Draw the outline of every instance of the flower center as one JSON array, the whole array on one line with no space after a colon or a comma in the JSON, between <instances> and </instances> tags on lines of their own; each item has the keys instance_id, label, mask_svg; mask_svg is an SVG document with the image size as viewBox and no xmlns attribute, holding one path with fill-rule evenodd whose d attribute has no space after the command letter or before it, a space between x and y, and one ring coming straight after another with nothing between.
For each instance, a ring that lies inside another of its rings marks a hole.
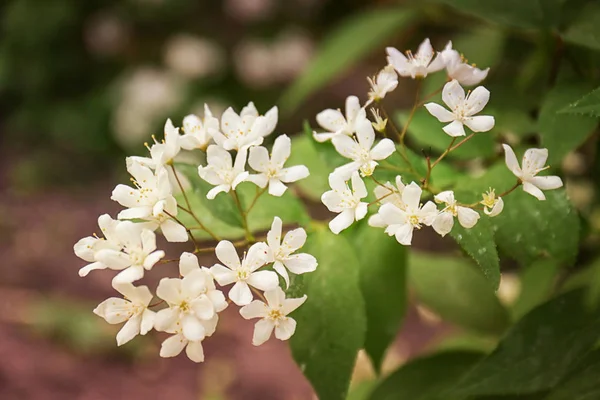
<instances>
[{"instance_id":1,"label":"flower center","mask_svg":"<svg viewBox=\"0 0 600 400\"><path fill-rule=\"evenodd\" d=\"M190 311L190 306L188 302L186 301L182 301L179 305L179 307L180 311L186 313Z\"/></svg>"},{"instance_id":2,"label":"flower center","mask_svg":"<svg viewBox=\"0 0 600 400\"><path fill-rule=\"evenodd\" d=\"M483 194L482 195L483 199L480 203L485 206L489 208L493 208L497 201L496 197L495 196L495 191L491 188L489 191Z\"/></svg>"},{"instance_id":3,"label":"flower center","mask_svg":"<svg viewBox=\"0 0 600 400\"><path fill-rule=\"evenodd\" d=\"M129 252L129 257L132 264L133 265L142 265L146 257L145 253L140 249L135 249Z\"/></svg>"},{"instance_id":4,"label":"flower center","mask_svg":"<svg viewBox=\"0 0 600 400\"><path fill-rule=\"evenodd\" d=\"M277 321L285 317L283 313L278 309L273 309L269 311L267 318L268 318L274 321Z\"/></svg>"},{"instance_id":5,"label":"flower center","mask_svg":"<svg viewBox=\"0 0 600 400\"><path fill-rule=\"evenodd\" d=\"M419 229L421 228L420 221L419 217L417 215L413 214L408 216L408 222L416 228Z\"/></svg>"},{"instance_id":6,"label":"flower center","mask_svg":"<svg viewBox=\"0 0 600 400\"><path fill-rule=\"evenodd\" d=\"M236 272L236 276L238 280L239 281L243 281L247 280L250 275L250 272L246 269L238 269Z\"/></svg>"}]
</instances>

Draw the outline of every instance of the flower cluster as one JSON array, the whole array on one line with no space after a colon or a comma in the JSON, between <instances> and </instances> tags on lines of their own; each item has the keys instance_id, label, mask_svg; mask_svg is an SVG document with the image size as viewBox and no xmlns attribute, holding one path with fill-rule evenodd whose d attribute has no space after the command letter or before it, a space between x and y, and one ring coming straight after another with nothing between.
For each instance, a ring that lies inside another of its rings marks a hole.
<instances>
[{"instance_id":1,"label":"flower cluster","mask_svg":"<svg viewBox=\"0 0 600 400\"><path fill-rule=\"evenodd\" d=\"M542 191L562 187L562 180L556 176L535 176L546 168L547 149L528 149L520 166L512 149L504 143L507 166L518 179L513 188L497 196L494 188L482 194L483 201L473 204L463 204L457 200L453 191L436 191L429 184L431 170L448 154L469 140L477 133L490 131L495 125L494 117L480 114L489 101L491 92L481 85L466 93L462 86L474 86L486 78L490 68L482 70L468 63L458 51L453 49L450 41L442 52L435 52L429 40L425 39L414 54L410 51L403 53L394 48L387 48L388 64L376 76L367 79L371 88L363 107L356 96L348 96L344 115L340 110L328 109L317 114L316 121L325 132L313 132L314 139L320 142L331 141L337 152L351 161L335 169L329 176L330 191L323 193L321 200L330 211L339 214L328 223L331 230L335 235L367 216L369 206L380 207L367 219L370 226L381 228L403 245L411 245L414 230L428 225L443 237L453 229L455 217L461 226L468 229L476 225L480 217L479 209L491 218L497 215L504 209L504 197L520 186L528 193L541 200L546 200ZM378 181L373 174L381 163L397 151L409 167L404 140L408 125L400 132L389 119L381 103L387 94L397 88L399 76L422 80L430 74L444 70L448 78L444 86L421 102L416 101L407 124L418 107L422 105L434 117L445 125L441 130L452 138L449 147L439 158L433 161L427 156L428 173L417 182L404 183L401 176L396 176L394 183ZM364 200L369 196L364 179L373 180L375 201L369 203ZM445 106L425 100L440 92ZM394 143L386 130L390 124L400 144ZM370 105L374 121L369 120L366 110ZM376 143L376 132L382 133L384 137ZM466 138L456 143L461 136Z\"/></svg>"},{"instance_id":2,"label":"flower cluster","mask_svg":"<svg viewBox=\"0 0 600 400\"><path fill-rule=\"evenodd\" d=\"M147 146L150 157L127 157L126 162L132 185L116 185L111 198L125 208L114 219L107 214L100 216L98 222L101 234L83 238L74 245L75 255L89 263L78 271L81 277L93 270L108 269L119 271L112 280L112 287L123 296L109 298L95 308L94 312L111 324L125 323L117 335L117 345L123 345L139 334L144 335L153 329L170 335L162 344L160 356L173 357L185 350L188 357L195 362L204 361L203 340L216 331L220 313L232 303L240 307L240 315L246 319L260 318L255 327L253 342L257 346L268 340L273 332L278 339L287 340L294 334L296 322L288 315L306 301L306 296L288 299L279 281L288 288L291 274L301 274L314 271L318 261L310 254L298 252L307 239L306 230L298 228L283 232L283 221L275 216L264 241L257 241L248 229L246 217L256 200L264 193L279 197L288 189L286 185L307 177L310 173L304 165L284 166L291 153L291 141L287 135L276 137L271 151L262 146L265 137L274 132L279 116L275 106L264 115L259 114L252 102L238 113L229 107L218 120L206 105L203 119L194 115L185 116L181 128L176 128L169 119L164 126L164 139ZM206 165L198 165L198 176L214 187L204 194L210 201L222 193L231 193L245 222L246 239L235 243L221 239L203 224L190 205L175 160L182 150L206 152ZM154 296L148 287L134 284L144 277L145 271L169 262L179 262L179 276L162 278L156 289L157 302L151 303ZM175 259L165 259L165 252L157 249L156 232L160 232L168 242L193 242L193 252L185 252ZM235 189L241 182L251 182L257 186L256 197L248 209L244 210ZM219 243L213 248L201 248L193 234L194 229L203 230ZM219 262L208 268L200 265L196 254L214 250ZM179 212L188 213L200 225L196 227L185 226ZM226 296L221 289L230 286ZM355 168L366 169L370 168L361 164ZM241 259L238 250L245 250Z\"/></svg>"}]
</instances>

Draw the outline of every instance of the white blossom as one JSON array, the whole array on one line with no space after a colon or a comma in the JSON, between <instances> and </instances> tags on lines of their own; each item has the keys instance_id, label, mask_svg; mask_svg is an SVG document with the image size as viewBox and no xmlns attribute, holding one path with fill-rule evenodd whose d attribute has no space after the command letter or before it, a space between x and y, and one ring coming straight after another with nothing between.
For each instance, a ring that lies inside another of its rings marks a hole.
<instances>
[{"instance_id":1,"label":"white blossom","mask_svg":"<svg viewBox=\"0 0 600 400\"><path fill-rule=\"evenodd\" d=\"M179 153L181 149L180 144L179 128L174 127L171 120L169 118L164 125L164 139L159 143L153 135L153 138L155 142L149 149L150 149L151 158L139 158L145 160L141 164L146 164L154 169L159 168L171 163L173 160Z\"/></svg>"},{"instance_id":2,"label":"white blossom","mask_svg":"<svg viewBox=\"0 0 600 400\"><path fill-rule=\"evenodd\" d=\"M495 122L493 116L476 116L485 106L489 100L490 92L484 87L480 86L475 89L466 96L464 90L460 85L457 80L453 80L444 86L442 94L442 98L445 104L449 107L450 111L435 103L427 103L425 106L429 112L442 123L451 122L443 128L444 132L453 137L461 136L465 136L464 124L474 132L485 132L492 129Z\"/></svg>"},{"instance_id":3,"label":"white blossom","mask_svg":"<svg viewBox=\"0 0 600 400\"><path fill-rule=\"evenodd\" d=\"M118 324L127 321L117 334L116 338L118 346L125 344L139 334L144 335L152 329L154 324L156 313L148 309L153 296L147 286L142 286L136 287L130 283L115 285L114 288L125 297L123 298L111 297L98 305L93 312L103 318L110 324Z\"/></svg>"},{"instance_id":4,"label":"white blossom","mask_svg":"<svg viewBox=\"0 0 600 400\"><path fill-rule=\"evenodd\" d=\"M402 199L402 194L404 190L405 186L402 181L401 176L397 175L395 181L396 185L395 187L389 182L385 182L383 186L377 185L374 189L374 194L379 203L382 204L390 203L401 209L407 208ZM387 225L379 213L376 213L371 216L368 221L369 226L385 228Z\"/></svg>"},{"instance_id":5,"label":"white blossom","mask_svg":"<svg viewBox=\"0 0 600 400\"><path fill-rule=\"evenodd\" d=\"M245 149L238 151L234 162L230 153L217 145L209 145L207 152L207 166L198 166L198 172L200 177L215 187L208 192L206 196L209 199L214 199L216 195L222 192L228 192L235 189L237 185L246 180L249 176L249 172L245 171L246 158L247 154Z\"/></svg>"},{"instance_id":6,"label":"white blossom","mask_svg":"<svg viewBox=\"0 0 600 400\"><path fill-rule=\"evenodd\" d=\"M275 337L280 340L287 340L294 334L296 327L296 322L293 318L286 316L303 304L307 298L306 294L300 298L296 298L286 299L285 293L278 287L273 290L267 291L264 293L267 304L259 300L255 300L240 309L240 313L244 319L262 318L255 325L252 344L258 346L266 342L271 336L274 329L275 331Z\"/></svg>"},{"instance_id":7,"label":"white blossom","mask_svg":"<svg viewBox=\"0 0 600 400\"><path fill-rule=\"evenodd\" d=\"M420 201L422 192L421 188L414 182L404 187L402 194L402 201L404 208L397 207L393 202L389 202L382 205L378 212L380 219L386 226L385 232L390 236L394 235L400 244L407 245L411 244L414 229L419 229L424 225L431 225L438 213L436 205L433 202L429 201L423 206Z\"/></svg>"},{"instance_id":8,"label":"white blossom","mask_svg":"<svg viewBox=\"0 0 600 400\"><path fill-rule=\"evenodd\" d=\"M262 144L264 137L272 133L276 126L278 119L278 110L276 106L272 108L263 116L259 116L257 109L251 101L242 110L239 115L230 107L222 114L220 130L212 133L215 142L226 150L241 150L253 146Z\"/></svg>"},{"instance_id":9,"label":"white blossom","mask_svg":"<svg viewBox=\"0 0 600 400\"><path fill-rule=\"evenodd\" d=\"M318 265L315 257L306 253L293 254L305 244L307 236L306 231L302 228L298 228L287 232L282 242L282 221L279 217L275 217L270 230L267 234L267 243L269 247L269 254L268 262L273 263L273 269L283 277L286 283L286 287L289 286L289 276L287 270L295 274L301 274L314 271Z\"/></svg>"},{"instance_id":10,"label":"white blossom","mask_svg":"<svg viewBox=\"0 0 600 400\"><path fill-rule=\"evenodd\" d=\"M368 203L359 201L363 198L367 196L367 191L364 183L357 172L354 172L351 177L352 189L350 189L343 176L336 172L329 174L329 184L332 190L326 192L322 195L321 200L326 207L332 212L339 213L339 215L329 222L329 228L333 233L338 234L343 230L347 228L355 221L360 220L366 216L368 209Z\"/></svg>"},{"instance_id":11,"label":"white blossom","mask_svg":"<svg viewBox=\"0 0 600 400\"><path fill-rule=\"evenodd\" d=\"M503 209L504 205L504 200L500 197L496 197L495 190L491 188L487 192L482 194L483 200L479 203L484 206L484 213L489 216L493 217L501 213Z\"/></svg>"},{"instance_id":12,"label":"white blossom","mask_svg":"<svg viewBox=\"0 0 600 400\"><path fill-rule=\"evenodd\" d=\"M212 319L206 321L204 320L199 320L203 330L204 330L204 336L198 340L191 340L187 338L183 332L182 323L173 325L164 331L174 334L162 342L160 352L160 356L165 358L178 356L184 348L189 359L197 363L204 362L204 354L202 342L205 338L210 336L215 332L218 321L218 316L216 313Z\"/></svg>"},{"instance_id":13,"label":"white blossom","mask_svg":"<svg viewBox=\"0 0 600 400\"><path fill-rule=\"evenodd\" d=\"M454 196L453 191L445 191L433 196L436 202L445 204L445 208L435 217L432 226L436 232L443 236L449 233L452 229L454 222L454 217L457 217L460 224L462 227L470 229L475 225L480 217L479 213L470 208L459 205Z\"/></svg>"},{"instance_id":14,"label":"white blossom","mask_svg":"<svg viewBox=\"0 0 600 400\"><path fill-rule=\"evenodd\" d=\"M551 167L545 165L548 155L548 150L544 148L541 149L535 148L528 149L525 153L522 160L522 166L520 167L515 154L510 146L503 144L505 152L505 159L507 166L523 184L523 190L540 200L546 200L545 196L542 190L550 190L562 187L563 183L560 177L556 176L535 176L540 172Z\"/></svg>"},{"instance_id":15,"label":"white blossom","mask_svg":"<svg viewBox=\"0 0 600 400\"><path fill-rule=\"evenodd\" d=\"M342 135L351 136L355 131L355 125L357 120L367 117L365 109L361 107L358 97L354 96L350 96L346 99L345 108L345 117L339 109L327 109L317 114L316 118L317 122L326 132L321 133L313 132L314 139L319 142L324 142L331 139L336 136Z\"/></svg>"},{"instance_id":16,"label":"white blossom","mask_svg":"<svg viewBox=\"0 0 600 400\"><path fill-rule=\"evenodd\" d=\"M97 254L100 250L109 249L119 251L122 247L115 232L116 226L122 221L112 219L108 214L103 214L98 219L98 225L102 233L103 237L94 236L90 236L80 239L74 246L74 253L83 260L90 263L79 270L79 275L82 277L86 276L90 271L98 269L104 269L108 267L98 260Z\"/></svg>"},{"instance_id":17,"label":"white blossom","mask_svg":"<svg viewBox=\"0 0 600 400\"><path fill-rule=\"evenodd\" d=\"M216 256L224 265L216 264L209 270L219 284L223 286L235 283L228 295L235 304L240 306L248 304L252 301L253 295L249 286L264 291L271 290L278 286L278 279L276 273L272 271L256 271L261 267L267 263L269 249L265 243L255 243L248 250L241 262L234 246L231 242L224 240L218 243L215 250Z\"/></svg>"},{"instance_id":18,"label":"white blossom","mask_svg":"<svg viewBox=\"0 0 600 400\"><path fill-rule=\"evenodd\" d=\"M440 55L435 53L428 38L426 38L420 45L416 54L413 55L410 50L406 52L406 56L395 48L391 47L386 48L388 56L387 59L389 64L393 66L400 76L414 78L424 78L430 73L437 72L445 67L444 61Z\"/></svg>"},{"instance_id":19,"label":"white blossom","mask_svg":"<svg viewBox=\"0 0 600 400\"><path fill-rule=\"evenodd\" d=\"M382 118L379 112L379 110L372 108L371 107L371 112L375 121L371 123L374 129L377 131L382 133L385 132L386 127L388 120L387 118Z\"/></svg>"},{"instance_id":20,"label":"white blossom","mask_svg":"<svg viewBox=\"0 0 600 400\"><path fill-rule=\"evenodd\" d=\"M113 248L99 250L96 254L96 258L102 265L102 267L122 271L114 277L113 284L130 283L142 278L144 274L144 270L150 270L165 254L163 250L156 251L156 236L151 230L143 228L141 230L139 224L128 221L122 221L116 227L114 233L118 241L122 245L121 251Z\"/></svg>"},{"instance_id":21,"label":"white blossom","mask_svg":"<svg viewBox=\"0 0 600 400\"><path fill-rule=\"evenodd\" d=\"M180 138L180 147L186 150L200 149L205 150L212 139L213 133L219 131L219 120L215 118L207 104L204 104L204 119L192 114L188 115L183 119L183 128L184 134Z\"/></svg>"},{"instance_id":22,"label":"white blossom","mask_svg":"<svg viewBox=\"0 0 600 400\"><path fill-rule=\"evenodd\" d=\"M388 65L380 71L374 78L367 78L371 88L368 94L369 99L366 105L368 105L375 101L378 101L384 98L386 94L396 89L398 82L398 77L392 65Z\"/></svg>"},{"instance_id":23,"label":"white blossom","mask_svg":"<svg viewBox=\"0 0 600 400\"><path fill-rule=\"evenodd\" d=\"M482 70L473 65L469 65L459 53L459 52L452 48L452 42L449 41L444 50L440 53L445 63L448 77L452 79L456 79L461 85L470 86L478 84L486 78L489 71L489 68Z\"/></svg>"},{"instance_id":24,"label":"white blossom","mask_svg":"<svg viewBox=\"0 0 600 400\"><path fill-rule=\"evenodd\" d=\"M395 143L390 139L384 138L373 147L375 139L375 133L373 127L368 119L360 117L356 124L356 134L357 140L345 135L339 135L332 138L332 142L336 150L343 156L353 160L352 162L336 169L345 179L349 179L353 172L360 171L363 176L369 176L373 174L375 168L378 164L377 161L382 160L390 156L395 150Z\"/></svg>"},{"instance_id":25,"label":"white blossom","mask_svg":"<svg viewBox=\"0 0 600 400\"><path fill-rule=\"evenodd\" d=\"M268 150L264 147L260 146L250 148L248 163L258 174L249 175L248 180L263 188L268 184L269 188L269 194L276 196L282 196L288 187L283 183L291 183L307 177L309 173L308 167L300 165L284 168L285 163L289 157L291 152L291 139L286 135L281 135L275 139L270 158Z\"/></svg>"}]
</instances>

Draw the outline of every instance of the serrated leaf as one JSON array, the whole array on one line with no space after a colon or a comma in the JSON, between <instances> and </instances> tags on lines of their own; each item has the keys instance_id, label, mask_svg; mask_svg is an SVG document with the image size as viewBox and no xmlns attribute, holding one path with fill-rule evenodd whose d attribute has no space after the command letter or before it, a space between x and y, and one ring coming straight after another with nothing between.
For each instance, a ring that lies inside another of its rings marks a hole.
<instances>
[{"instance_id":1,"label":"serrated leaf","mask_svg":"<svg viewBox=\"0 0 600 400\"><path fill-rule=\"evenodd\" d=\"M380 230L371 227L364 222L353 233L352 241L356 249L361 249L357 254L360 267L360 285L365 304L367 323L367 329L364 347L371 360L376 371L380 371L386 350L396 337L405 314L407 298L406 287L406 248L398 243L394 238L388 236Z\"/></svg>"},{"instance_id":2,"label":"serrated leaf","mask_svg":"<svg viewBox=\"0 0 600 400\"><path fill-rule=\"evenodd\" d=\"M600 50L600 32L598 28L598 21L600 18L600 7L598 4L590 3L585 7L584 7L579 16L566 30L563 36L565 41L590 48L596 50Z\"/></svg>"},{"instance_id":3,"label":"serrated leaf","mask_svg":"<svg viewBox=\"0 0 600 400\"><path fill-rule=\"evenodd\" d=\"M455 241L474 259L483 274L493 289L497 291L500 281L500 265L492 228L488 217L483 213L478 222L473 228L467 229L463 227L457 222L454 225L450 234Z\"/></svg>"},{"instance_id":4,"label":"serrated leaf","mask_svg":"<svg viewBox=\"0 0 600 400\"><path fill-rule=\"evenodd\" d=\"M510 330L494 352L474 367L459 383L452 393L463 396L526 394L546 390L557 384L560 380L579 359L592 348L597 339L597 334L600 327L600 313L590 313L584 305L584 296L582 291L574 291L553 299L530 312Z\"/></svg>"},{"instance_id":5,"label":"serrated leaf","mask_svg":"<svg viewBox=\"0 0 600 400\"><path fill-rule=\"evenodd\" d=\"M524 268L520 273L520 294L516 301L512 307L512 313L516 319L520 319L524 315L532 309L545 301L549 296L556 279L556 275L559 269L559 265L554 260L539 260Z\"/></svg>"},{"instance_id":6,"label":"serrated leaf","mask_svg":"<svg viewBox=\"0 0 600 400\"><path fill-rule=\"evenodd\" d=\"M548 396L543 399L547 400L595 400L600 398L600 381L597 379L600 374L600 350L596 350L587 354L568 375L552 391Z\"/></svg>"},{"instance_id":7,"label":"serrated leaf","mask_svg":"<svg viewBox=\"0 0 600 400\"><path fill-rule=\"evenodd\" d=\"M567 105L579 99L591 89L588 85L571 83L560 83L548 92L542 103L538 118L538 129L543 147L547 148L549 153L548 164L552 165L560 162L567 153L577 148L592 134L594 129L597 125L597 120L589 117L557 113Z\"/></svg>"},{"instance_id":8,"label":"serrated leaf","mask_svg":"<svg viewBox=\"0 0 600 400\"><path fill-rule=\"evenodd\" d=\"M317 258L319 264L316 271L304 276L302 280L309 300L292 315L297 320L297 329L290 341L293 357L321 399L341 400L345 399L358 350L364 345L366 323L364 303L359 284L359 267L356 254L348 241L342 236L333 235L325 226L318 225L309 234L307 243L303 250Z\"/></svg>"},{"instance_id":9,"label":"serrated leaf","mask_svg":"<svg viewBox=\"0 0 600 400\"><path fill-rule=\"evenodd\" d=\"M448 390L483 357L483 353L471 351L447 351L414 360L396 370L376 387L369 399L376 400L395 400L399 399L422 400L462 400L462 397L447 396Z\"/></svg>"},{"instance_id":10,"label":"serrated leaf","mask_svg":"<svg viewBox=\"0 0 600 400\"><path fill-rule=\"evenodd\" d=\"M491 286L480 272L466 259L461 259L450 257L427 255L412 251L409 256L409 282L414 289L419 300L426 306L446 320L453 322L463 327L477 332L496 335L505 331L509 325L509 316L507 311L500 303Z\"/></svg>"},{"instance_id":11,"label":"serrated leaf","mask_svg":"<svg viewBox=\"0 0 600 400\"><path fill-rule=\"evenodd\" d=\"M279 103L284 111L289 113L304 101L311 94L337 77L339 77L357 61L382 45L389 37L398 32L409 24L417 22L415 14L403 8L381 8L368 12L361 12L348 18L335 28L331 32L323 41L314 58L302 74L291 86L286 92Z\"/></svg>"},{"instance_id":12,"label":"serrated leaf","mask_svg":"<svg viewBox=\"0 0 600 400\"><path fill-rule=\"evenodd\" d=\"M600 87L592 91L573 103L564 108L558 111L559 113L583 115L592 116L597 118L600 117Z\"/></svg>"}]
</instances>

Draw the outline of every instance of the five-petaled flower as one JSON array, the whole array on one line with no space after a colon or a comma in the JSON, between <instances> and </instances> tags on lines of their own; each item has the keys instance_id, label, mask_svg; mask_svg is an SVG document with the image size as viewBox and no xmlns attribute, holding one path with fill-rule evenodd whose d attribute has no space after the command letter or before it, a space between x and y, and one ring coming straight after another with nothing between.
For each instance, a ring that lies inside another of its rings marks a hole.
<instances>
[{"instance_id":1,"label":"five-petaled flower","mask_svg":"<svg viewBox=\"0 0 600 400\"><path fill-rule=\"evenodd\" d=\"M285 293L278 287L264 293L266 303L259 300L255 300L240 309L240 313L244 319L262 318L255 325L253 337L253 345L258 346L266 342L271 336L274 329L275 331L275 337L280 340L287 340L295 333L296 323L294 319L287 316L303 304L307 298L306 294L300 298L294 298L286 299Z\"/></svg>"},{"instance_id":2,"label":"five-petaled flower","mask_svg":"<svg viewBox=\"0 0 600 400\"><path fill-rule=\"evenodd\" d=\"M556 176L535 176L540 172L551 167L545 165L548 155L548 150L544 148L541 149L535 148L528 149L525 153L522 160L522 165L520 167L515 154L510 146L503 144L505 152L505 160L507 166L520 181L523 185L523 190L540 200L545 200L546 198L542 190L550 190L562 187L563 183L560 177Z\"/></svg>"},{"instance_id":3,"label":"five-petaled flower","mask_svg":"<svg viewBox=\"0 0 600 400\"><path fill-rule=\"evenodd\" d=\"M333 137L342 135L351 136L355 131L356 122L360 119L366 118L366 113L365 109L361 107L359 99L355 96L350 96L346 98L345 109L345 117L339 109L327 109L317 114L316 118L317 122L326 132L321 133L313 132L314 139L319 142L324 142L333 138Z\"/></svg>"},{"instance_id":4,"label":"five-petaled flower","mask_svg":"<svg viewBox=\"0 0 600 400\"><path fill-rule=\"evenodd\" d=\"M446 66L447 75L451 79L456 79L461 85L470 86L478 84L486 78L489 71L489 68L482 70L474 66L467 63L459 53L459 52L452 48L452 43L450 40L444 49L440 54L443 59Z\"/></svg>"},{"instance_id":5,"label":"five-petaled flower","mask_svg":"<svg viewBox=\"0 0 600 400\"><path fill-rule=\"evenodd\" d=\"M74 245L74 253L83 260L89 263L78 271L81 277L86 276L90 271L98 269L105 269L108 267L98 260L97 254L100 250L107 249L118 251L123 248L115 232L116 227L122 221L112 219L108 214L103 214L98 219L98 225L102 233L103 237L99 237L95 235L82 238Z\"/></svg>"},{"instance_id":6,"label":"five-petaled flower","mask_svg":"<svg viewBox=\"0 0 600 400\"><path fill-rule=\"evenodd\" d=\"M211 184L216 186L205 195L209 199L214 199L216 195L222 192L228 192L235 189L241 182L247 180L249 173L245 168L247 153L246 149L238 151L234 162L230 153L217 145L209 145L207 152L207 166L199 165L198 170L199 177Z\"/></svg>"},{"instance_id":7,"label":"five-petaled flower","mask_svg":"<svg viewBox=\"0 0 600 400\"><path fill-rule=\"evenodd\" d=\"M398 77L392 65L388 65L380 71L378 73L374 78L367 78L371 88L368 94L369 99L365 106L367 106L373 102L378 101L384 98L386 94L396 89L398 82Z\"/></svg>"},{"instance_id":8,"label":"five-petaled flower","mask_svg":"<svg viewBox=\"0 0 600 400\"><path fill-rule=\"evenodd\" d=\"M205 150L212 139L214 133L219 131L219 120L212 115L212 113L207 104L204 105L204 118L202 119L195 115L191 114L186 116L183 120L183 128L184 134L180 138L180 147L186 150L200 149Z\"/></svg>"},{"instance_id":9,"label":"five-petaled flower","mask_svg":"<svg viewBox=\"0 0 600 400\"><path fill-rule=\"evenodd\" d=\"M490 92L484 87L480 86L475 89L466 96L464 90L460 85L457 80L453 80L444 86L442 93L442 101L449 107L450 111L435 103L429 103L425 104L426 109L442 123L451 122L443 128L444 132L453 137L461 136L465 136L464 124L474 132L485 132L492 129L495 122L493 116L476 116L485 106L489 100Z\"/></svg>"},{"instance_id":10,"label":"five-petaled flower","mask_svg":"<svg viewBox=\"0 0 600 400\"><path fill-rule=\"evenodd\" d=\"M400 76L414 78L424 78L430 73L436 72L441 70L446 66L440 54L436 55L428 37L420 45L416 54L413 55L410 50L406 52L406 56L395 48L391 47L386 48L388 56L387 59L389 64L393 66Z\"/></svg>"},{"instance_id":11,"label":"five-petaled flower","mask_svg":"<svg viewBox=\"0 0 600 400\"><path fill-rule=\"evenodd\" d=\"M334 234L338 234L343 230L347 228L355 221L361 220L366 216L368 209L368 203L360 201L368 194L364 183L357 172L354 172L351 177L352 189L350 189L343 175L335 172L329 175L329 184L332 190L326 192L322 195L321 200L326 207L332 212L340 214L329 222L329 228Z\"/></svg>"},{"instance_id":12,"label":"five-petaled flower","mask_svg":"<svg viewBox=\"0 0 600 400\"><path fill-rule=\"evenodd\" d=\"M460 224L462 227L470 229L475 225L480 217L479 213L472 209L471 208L459 205L455 198L453 191L444 191L434 196L435 201L438 203L444 203L445 205L444 209L435 217L432 226L436 232L443 236L447 234L451 231L454 224L454 217L457 217Z\"/></svg>"},{"instance_id":13,"label":"five-petaled flower","mask_svg":"<svg viewBox=\"0 0 600 400\"><path fill-rule=\"evenodd\" d=\"M253 182L259 187L264 188L268 183L268 189L270 195L277 196L282 196L288 187L283 183L292 183L309 176L309 171L306 166L300 165L284 168L285 163L289 157L291 152L291 139L286 135L280 135L276 139L273 145L271 156L265 147L259 146L250 148L250 153L248 159L248 164L260 174L250 175L247 180Z\"/></svg>"},{"instance_id":14,"label":"five-petaled flower","mask_svg":"<svg viewBox=\"0 0 600 400\"><path fill-rule=\"evenodd\" d=\"M211 131L214 140L218 145L226 150L243 150L249 147L262 144L263 138L273 132L278 120L278 110L276 106L270 109L264 116L260 116L254 104L251 102L243 108L239 115L230 107L222 114L220 130Z\"/></svg>"}]
</instances>

